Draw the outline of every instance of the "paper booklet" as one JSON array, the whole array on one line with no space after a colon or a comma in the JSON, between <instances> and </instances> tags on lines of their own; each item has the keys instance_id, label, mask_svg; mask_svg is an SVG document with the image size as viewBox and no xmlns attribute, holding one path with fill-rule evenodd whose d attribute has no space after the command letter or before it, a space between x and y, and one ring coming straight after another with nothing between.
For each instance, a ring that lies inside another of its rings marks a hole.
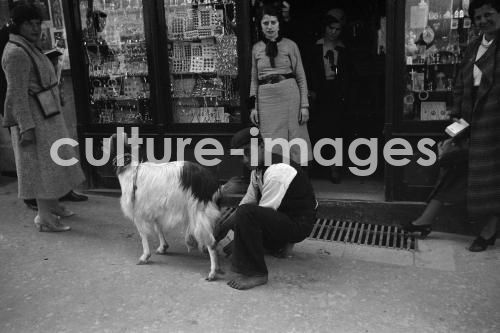
<instances>
[{"instance_id":1,"label":"paper booklet","mask_svg":"<svg viewBox=\"0 0 500 333\"><path fill-rule=\"evenodd\" d=\"M450 137L455 138L460 136L464 134L470 126L468 122L463 119L459 119L459 120L455 122L447 127L446 127L445 131Z\"/></svg>"}]
</instances>

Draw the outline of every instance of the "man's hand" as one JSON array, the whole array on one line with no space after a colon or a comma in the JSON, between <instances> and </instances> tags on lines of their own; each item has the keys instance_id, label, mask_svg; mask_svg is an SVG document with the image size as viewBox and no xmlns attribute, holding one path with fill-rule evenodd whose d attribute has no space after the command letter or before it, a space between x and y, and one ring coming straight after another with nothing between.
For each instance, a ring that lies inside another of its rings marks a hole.
<instances>
[{"instance_id":1,"label":"man's hand","mask_svg":"<svg viewBox=\"0 0 500 333\"><path fill-rule=\"evenodd\" d=\"M259 119L258 114L256 109L252 109L250 113L250 119L252 123L256 126L260 125L259 124Z\"/></svg>"},{"instance_id":2,"label":"man's hand","mask_svg":"<svg viewBox=\"0 0 500 333\"><path fill-rule=\"evenodd\" d=\"M299 114L299 125L302 125L308 122L309 118L309 112L308 108L301 108Z\"/></svg>"},{"instance_id":3,"label":"man's hand","mask_svg":"<svg viewBox=\"0 0 500 333\"><path fill-rule=\"evenodd\" d=\"M34 129L30 129L20 134L20 145L24 147L35 143L36 141L35 136Z\"/></svg>"}]
</instances>

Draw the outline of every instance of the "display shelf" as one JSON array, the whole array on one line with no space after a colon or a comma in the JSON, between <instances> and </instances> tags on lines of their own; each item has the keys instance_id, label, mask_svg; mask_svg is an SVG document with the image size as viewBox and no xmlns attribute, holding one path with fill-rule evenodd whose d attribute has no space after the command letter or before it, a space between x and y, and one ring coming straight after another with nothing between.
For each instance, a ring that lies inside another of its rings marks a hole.
<instances>
[{"instance_id":1,"label":"display shelf","mask_svg":"<svg viewBox=\"0 0 500 333\"><path fill-rule=\"evenodd\" d=\"M117 73L115 74L110 74L112 75L107 74L99 75L89 75L89 78L92 79L104 79L117 78L136 77L149 77L149 73Z\"/></svg>"},{"instance_id":2,"label":"display shelf","mask_svg":"<svg viewBox=\"0 0 500 333\"><path fill-rule=\"evenodd\" d=\"M395 118L405 123L409 121L421 121L425 123L440 121L446 121L446 119L429 119L428 117L446 118L445 113L449 114L453 104L452 92L458 70L464 54L464 49L468 43L477 33L468 16L468 2L456 0L406 0L400 3L402 16L401 28L404 24L404 29L400 35L403 40L401 60L404 64L402 70L405 76L402 81L402 87L395 87L400 92L397 103L401 106L401 114Z\"/></svg>"},{"instance_id":3,"label":"display shelf","mask_svg":"<svg viewBox=\"0 0 500 333\"><path fill-rule=\"evenodd\" d=\"M214 70L214 72L172 72L171 74L176 76L185 75L200 75L213 76L217 76L217 74ZM230 76L228 75L223 75L226 76Z\"/></svg>"},{"instance_id":4,"label":"display shelf","mask_svg":"<svg viewBox=\"0 0 500 333\"><path fill-rule=\"evenodd\" d=\"M421 64L406 64L407 67L424 67L441 66L456 66L460 64L458 63L425 63Z\"/></svg>"},{"instance_id":5,"label":"display shelf","mask_svg":"<svg viewBox=\"0 0 500 333\"><path fill-rule=\"evenodd\" d=\"M169 38L168 41L170 43L192 42L202 41L204 40L208 40L212 39L215 40L218 36L200 36L202 37L188 38L183 38L175 39Z\"/></svg>"}]
</instances>

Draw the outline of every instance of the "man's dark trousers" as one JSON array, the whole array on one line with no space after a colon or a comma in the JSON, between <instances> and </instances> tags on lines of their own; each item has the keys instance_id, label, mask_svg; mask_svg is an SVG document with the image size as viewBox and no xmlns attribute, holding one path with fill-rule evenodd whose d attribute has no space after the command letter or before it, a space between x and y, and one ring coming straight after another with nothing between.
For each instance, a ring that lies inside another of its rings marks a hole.
<instances>
[{"instance_id":1,"label":"man's dark trousers","mask_svg":"<svg viewBox=\"0 0 500 333\"><path fill-rule=\"evenodd\" d=\"M315 219L315 215L314 211L294 215L293 218L279 211L272 209L249 204L245 204L238 207L234 214L229 218L233 221L227 221L230 225L234 225L234 237L232 258L231 258L233 270L239 273L250 276L261 275L267 275L268 271L264 258L265 249L275 251L282 249L289 243L297 243L308 237L312 229Z\"/></svg>"}]
</instances>

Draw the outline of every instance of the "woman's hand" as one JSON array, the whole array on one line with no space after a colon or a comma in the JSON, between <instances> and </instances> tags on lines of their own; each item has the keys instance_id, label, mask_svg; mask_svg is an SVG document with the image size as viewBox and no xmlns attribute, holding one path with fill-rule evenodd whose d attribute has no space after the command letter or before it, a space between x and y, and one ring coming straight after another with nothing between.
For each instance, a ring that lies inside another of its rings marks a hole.
<instances>
[{"instance_id":1,"label":"woman's hand","mask_svg":"<svg viewBox=\"0 0 500 333\"><path fill-rule=\"evenodd\" d=\"M252 123L256 126L260 125L259 124L258 114L256 109L252 109L250 113L250 119Z\"/></svg>"},{"instance_id":2,"label":"woman's hand","mask_svg":"<svg viewBox=\"0 0 500 333\"><path fill-rule=\"evenodd\" d=\"M20 145L24 147L35 143L35 138L34 129L30 129L20 134Z\"/></svg>"},{"instance_id":3,"label":"woman's hand","mask_svg":"<svg viewBox=\"0 0 500 333\"><path fill-rule=\"evenodd\" d=\"M309 118L309 109L304 107L300 109L299 116L299 125L302 125L308 122Z\"/></svg>"}]
</instances>

